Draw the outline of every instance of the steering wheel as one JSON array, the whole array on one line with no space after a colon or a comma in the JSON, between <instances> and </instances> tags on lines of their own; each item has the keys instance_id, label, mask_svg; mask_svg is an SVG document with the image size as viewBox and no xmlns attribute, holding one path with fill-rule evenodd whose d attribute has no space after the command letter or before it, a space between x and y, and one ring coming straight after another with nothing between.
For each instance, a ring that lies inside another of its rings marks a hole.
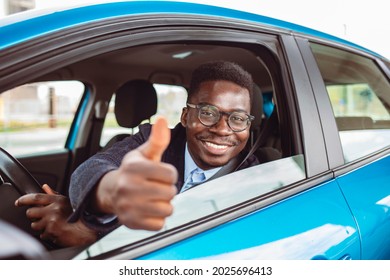
<instances>
[{"instance_id":1,"label":"steering wheel","mask_svg":"<svg viewBox=\"0 0 390 280\"><path fill-rule=\"evenodd\" d=\"M28 207L16 207L15 202L20 196L31 193L42 193L44 192L37 181L21 163L6 151L0 147L0 218L28 233L38 239L48 249L53 248L53 245L44 241L39 238L40 233L31 229L31 221L26 216L26 211Z\"/></svg>"},{"instance_id":2,"label":"steering wheel","mask_svg":"<svg viewBox=\"0 0 390 280\"><path fill-rule=\"evenodd\" d=\"M42 193L43 191L40 185L37 181L21 163L6 151L0 147L0 172L8 181L10 183L14 186L20 195L31 193Z\"/></svg>"}]
</instances>

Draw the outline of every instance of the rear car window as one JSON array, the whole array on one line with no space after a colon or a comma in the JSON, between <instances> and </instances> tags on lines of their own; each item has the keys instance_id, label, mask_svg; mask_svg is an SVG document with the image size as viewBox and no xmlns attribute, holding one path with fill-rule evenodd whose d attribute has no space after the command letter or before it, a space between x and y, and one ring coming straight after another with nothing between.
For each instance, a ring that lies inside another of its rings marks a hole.
<instances>
[{"instance_id":1,"label":"rear car window","mask_svg":"<svg viewBox=\"0 0 390 280\"><path fill-rule=\"evenodd\" d=\"M343 149L345 161L349 162L370 154L388 146L390 142L390 84L383 72L373 60L345 51L317 44L312 44L311 46L326 86L327 91L331 102Z\"/></svg>"}]
</instances>

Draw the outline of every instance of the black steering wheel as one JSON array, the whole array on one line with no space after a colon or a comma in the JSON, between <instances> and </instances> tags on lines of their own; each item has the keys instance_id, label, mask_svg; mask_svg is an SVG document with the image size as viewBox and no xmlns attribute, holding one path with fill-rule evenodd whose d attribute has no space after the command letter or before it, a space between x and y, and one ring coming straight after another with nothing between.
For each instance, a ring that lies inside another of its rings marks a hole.
<instances>
[{"instance_id":1,"label":"black steering wheel","mask_svg":"<svg viewBox=\"0 0 390 280\"><path fill-rule=\"evenodd\" d=\"M6 151L0 147L0 174L3 175L8 182L11 183L20 195L31 193L43 192L40 185L37 181L21 163Z\"/></svg>"},{"instance_id":2,"label":"black steering wheel","mask_svg":"<svg viewBox=\"0 0 390 280\"><path fill-rule=\"evenodd\" d=\"M16 207L15 202L20 196L31 193L42 193L44 192L37 181L21 163L6 151L0 147L0 218L28 233L38 239L45 247L49 249L53 247L52 245L38 238L40 233L31 229L31 221L26 216L27 207Z\"/></svg>"}]
</instances>

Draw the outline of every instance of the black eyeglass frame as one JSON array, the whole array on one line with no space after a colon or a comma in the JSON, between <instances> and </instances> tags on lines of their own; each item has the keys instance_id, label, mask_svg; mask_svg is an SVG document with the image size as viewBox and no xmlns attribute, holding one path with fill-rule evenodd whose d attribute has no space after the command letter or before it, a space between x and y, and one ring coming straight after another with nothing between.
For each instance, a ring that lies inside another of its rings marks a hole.
<instances>
[{"instance_id":1,"label":"black eyeglass frame","mask_svg":"<svg viewBox=\"0 0 390 280\"><path fill-rule=\"evenodd\" d=\"M202 124L203 125L207 127L211 127L217 124L220 120L223 114L228 116L227 123L230 129L234 132L241 132L245 130L249 127L250 127L251 122L255 119L255 117L247 113L241 111L237 111L229 112L220 111L216 106L208 104L196 104L186 103L187 107L195 109L199 110L198 111L198 119ZM214 124L210 125L208 125L202 122L200 114L201 110L200 109L206 106L216 108L216 110L219 114L219 118L218 119ZM242 113L246 115L247 117L246 121L247 126L245 128L238 130L232 128L230 124L230 116L236 113Z\"/></svg>"}]
</instances>

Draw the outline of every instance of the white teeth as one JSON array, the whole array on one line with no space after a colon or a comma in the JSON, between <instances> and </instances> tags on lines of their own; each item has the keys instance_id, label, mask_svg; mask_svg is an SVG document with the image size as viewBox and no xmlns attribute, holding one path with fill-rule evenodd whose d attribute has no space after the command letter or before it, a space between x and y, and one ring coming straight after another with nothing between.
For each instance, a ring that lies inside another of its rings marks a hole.
<instances>
[{"instance_id":1,"label":"white teeth","mask_svg":"<svg viewBox=\"0 0 390 280\"><path fill-rule=\"evenodd\" d=\"M205 142L207 146L212 147L210 148L218 149L222 150L228 148L228 146L226 145L218 145L213 143L207 142Z\"/></svg>"}]
</instances>

